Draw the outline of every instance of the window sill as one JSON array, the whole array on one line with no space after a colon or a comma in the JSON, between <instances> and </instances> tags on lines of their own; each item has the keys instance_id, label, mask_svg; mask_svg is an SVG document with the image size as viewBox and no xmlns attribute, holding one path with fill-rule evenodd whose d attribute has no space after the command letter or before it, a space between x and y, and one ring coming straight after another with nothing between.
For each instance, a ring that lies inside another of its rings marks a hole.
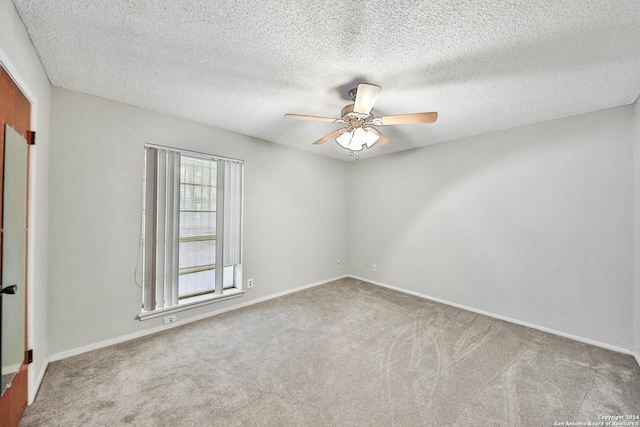
<instances>
[{"instance_id":1,"label":"window sill","mask_svg":"<svg viewBox=\"0 0 640 427\"><path fill-rule=\"evenodd\" d=\"M138 320L143 321L169 314L194 308L238 297L244 295L244 291L237 289L231 289L223 291L225 292L221 295L204 295L182 299L179 305L147 312L142 312L137 316Z\"/></svg>"}]
</instances>

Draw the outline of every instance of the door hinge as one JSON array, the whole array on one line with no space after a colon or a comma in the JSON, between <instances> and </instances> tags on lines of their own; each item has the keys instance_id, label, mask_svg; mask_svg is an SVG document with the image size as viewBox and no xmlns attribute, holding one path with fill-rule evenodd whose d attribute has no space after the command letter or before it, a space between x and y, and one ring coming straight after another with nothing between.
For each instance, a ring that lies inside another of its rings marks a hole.
<instances>
[{"instance_id":1,"label":"door hinge","mask_svg":"<svg viewBox=\"0 0 640 427\"><path fill-rule=\"evenodd\" d=\"M35 145L36 133L35 131L27 131L27 143L30 145Z\"/></svg>"},{"instance_id":2,"label":"door hinge","mask_svg":"<svg viewBox=\"0 0 640 427\"><path fill-rule=\"evenodd\" d=\"M29 364L33 363L33 349L31 349L26 352L27 354L27 363Z\"/></svg>"}]
</instances>

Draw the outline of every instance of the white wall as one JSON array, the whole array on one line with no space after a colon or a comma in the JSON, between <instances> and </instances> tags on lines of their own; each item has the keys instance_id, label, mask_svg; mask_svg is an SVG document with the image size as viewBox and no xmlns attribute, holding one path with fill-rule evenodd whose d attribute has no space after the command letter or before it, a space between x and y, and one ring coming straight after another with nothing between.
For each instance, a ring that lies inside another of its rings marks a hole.
<instances>
[{"instance_id":1,"label":"white wall","mask_svg":"<svg viewBox=\"0 0 640 427\"><path fill-rule=\"evenodd\" d=\"M357 162L350 170L350 271L358 276L426 295L626 349L632 349L633 321L633 106L626 106L489 134ZM375 263L378 271L374 273L370 267Z\"/></svg>"},{"instance_id":2,"label":"white wall","mask_svg":"<svg viewBox=\"0 0 640 427\"><path fill-rule=\"evenodd\" d=\"M635 175L634 201L635 205L634 214L634 265L635 269L634 280L634 348L639 365L640 363L640 102L640 98L634 105L634 129L635 167L634 171Z\"/></svg>"},{"instance_id":3,"label":"white wall","mask_svg":"<svg viewBox=\"0 0 640 427\"><path fill-rule=\"evenodd\" d=\"M162 318L140 321L135 319L140 310L141 292L134 281L140 232L144 143L161 144L245 160L244 279L255 278L255 286L243 297L177 313L178 321L304 285L345 275L347 266L336 267L336 257L345 259L347 246L346 225L346 163L127 105L54 87L52 105L52 135L50 156L50 285L49 330L50 354L60 353L161 325Z\"/></svg>"},{"instance_id":4,"label":"white wall","mask_svg":"<svg viewBox=\"0 0 640 427\"><path fill-rule=\"evenodd\" d=\"M140 292L133 280L138 249L143 147L144 142L176 146L246 160L245 278L254 277L257 285L242 298L177 314L180 320L347 273L618 347L633 349L633 106L621 107L461 140L348 164L100 98L53 88L50 196L50 354L60 353L161 325L161 319L137 322ZM334 266L337 258L342 259L342 268ZM379 271L370 272L374 262Z\"/></svg>"},{"instance_id":5,"label":"white wall","mask_svg":"<svg viewBox=\"0 0 640 427\"><path fill-rule=\"evenodd\" d=\"M28 297L28 323L29 345L34 351L34 362L29 367L29 403L33 401L38 384L44 374L47 360L47 299L48 279L47 272L48 258L47 254L48 216L47 199L48 177L49 122L50 100L51 94L49 81L41 65L24 27L10 0L0 0L0 61L23 91L32 104L32 114L31 127L37 133L36 145L31 152L31 167L30 208L29 217L30 225L28 281L29 292Z\"/></svg>"}]
</instances>

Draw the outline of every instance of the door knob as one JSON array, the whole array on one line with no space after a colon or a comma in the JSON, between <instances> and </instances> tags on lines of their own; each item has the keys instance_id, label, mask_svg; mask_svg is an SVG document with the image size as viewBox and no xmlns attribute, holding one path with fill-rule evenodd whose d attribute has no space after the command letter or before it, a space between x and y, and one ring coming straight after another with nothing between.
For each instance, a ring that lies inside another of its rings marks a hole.
<instances>
[{"instance_id":1,"label":"door knob","mask_svg":"<svg viewBox=\"0 0 640 427\"><path fill-rule=\"evenodd\" d=\"M0 294L16 294L17 292L17 285L13 284L15 285L11 285L4 288L0 291Z\"/></svg>"}]
</instances>

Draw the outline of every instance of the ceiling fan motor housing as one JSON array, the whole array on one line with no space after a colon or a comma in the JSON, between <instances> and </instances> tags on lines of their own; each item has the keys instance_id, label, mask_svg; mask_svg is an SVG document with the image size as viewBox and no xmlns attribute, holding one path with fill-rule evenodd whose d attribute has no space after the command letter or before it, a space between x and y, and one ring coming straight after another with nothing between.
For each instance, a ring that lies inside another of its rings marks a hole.
<instances>
[{"instance_id":1,"label":"ceiling fan motor housing","mask_svg":"<svg viewBox=\"0 0 640 427\"><path fill-rule=\"evenodd\" d=\"M364 123L369 122L373 119L372 113L368 114L358 113L353 111L355 104L349 104L343 108L341 114L342 120L350 124L355 128L361 127Z\"/></svg>"}]
</instances>

